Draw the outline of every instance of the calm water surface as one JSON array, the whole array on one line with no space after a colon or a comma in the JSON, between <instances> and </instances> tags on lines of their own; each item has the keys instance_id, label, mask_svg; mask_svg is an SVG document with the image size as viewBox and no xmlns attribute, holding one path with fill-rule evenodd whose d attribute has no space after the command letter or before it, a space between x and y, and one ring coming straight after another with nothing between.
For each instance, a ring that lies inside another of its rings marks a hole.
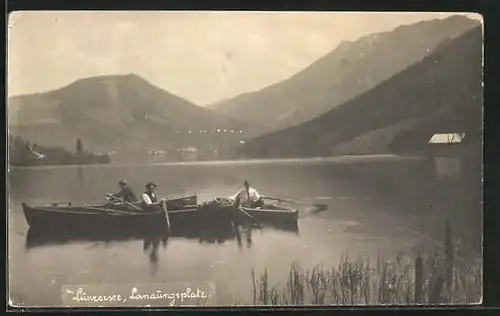
<instances>
[{"instance_id":1,"label":"calm water surface","mask_svg":"<svg viewBox=\"0 0 500 316\"><path fill-rule=\"evenodd\" d=\"M348 158L325 160L287 161L250 163L240 162L130 166L47 167L32 169L14 169L10 171L9 243L11 299L19 305L61 305L61 286L74 284L157 283L178 281L182 282L213 281L216 286L216 304L251 303L252 289L251 268L258 274L267 269L273 282L282 281L294 260L304 267L312 267L318 264L337 264L344 252L354 257L361 256L393 255L398 251L407 252L425 239L419 234L404 229L409 227L435 239L440 238L440 228L449 214L461 207L475 212L474 221L466 220L468 227L459 229L480 238L480 201L469 181L457 181L469 185L442 186L437 180L433 165L422 159L388 157ZM117 180L125 178L137 194L142 193L145 182L153 181L158 185L157 192L159 196L177 196L195 193L201 201L234 193L246 178L264 195L328 204L328 210L309 216L309 207L301 207L298 234L265 227L260 230L243 230L241 239L221 240L210 243L195 239L173 238L152 248L142 240L102 242L78 242L25 249L25 239L28 228L20 205L24 201L32 206L57 201L70 201L77 203L102 202L105 193L117 191ZM463 191L472 197L465 201Z\"/></svg>"}]
</instances>

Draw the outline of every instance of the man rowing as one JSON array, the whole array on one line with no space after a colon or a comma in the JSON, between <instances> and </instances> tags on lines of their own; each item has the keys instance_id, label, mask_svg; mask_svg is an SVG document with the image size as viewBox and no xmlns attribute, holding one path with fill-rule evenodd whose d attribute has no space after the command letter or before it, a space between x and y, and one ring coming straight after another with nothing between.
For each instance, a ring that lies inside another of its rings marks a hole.
<instances>
[{"instance_id":1,"label":"man rowing","mask_svg":"<svg viewBox=\"0 0 500 316\"><path fill-rule=\"evenodd\" d=\"M264 203L259 193L253 188L252 188L246 179L244 182L244 187L241 189L234 195L229 198L232 200L234 200L236 205L240 206L238 205L255 208L258 207L262 207Z\"/></svg>"},{"instance_id":2,"label":"man rowing","mask_svg":"<svg viewBox=\"0 0 500 316\"><path fill-rule=\"evenodd\" d=\"M125 180L120 180L119 183L118 183L121 189L120 192L116 193L117 194L112 195L112 197L119 198L127 202L131 202L132 203L137 201L136 196L129 186Z\"/></svg>"}]
</instances>

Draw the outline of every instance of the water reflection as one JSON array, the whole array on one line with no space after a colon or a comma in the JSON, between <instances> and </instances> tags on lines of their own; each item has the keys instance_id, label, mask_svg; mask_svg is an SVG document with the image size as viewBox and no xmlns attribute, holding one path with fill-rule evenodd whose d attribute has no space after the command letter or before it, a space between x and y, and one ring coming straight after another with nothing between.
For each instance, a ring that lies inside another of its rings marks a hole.
<instances>
[{"instance_id":1,"label":"water reflection","mask_svg":"<svg viewBox=\"0 0 500 316\"><path fill-rule=\"evenodd\" d=\"M127 231L118 232L114 231L92 231L90 228L88 232L76 231L70 231L66 230L62 231L57 231L42 229L37 229L29 228L25 240L25 250L28 251L34 248L50 246L63 246L71 244L85 242L104 245L104 247L108 247L114 243L132 240L143 240L149 244L153 241L157 240L165 244L168 237L166 233L155 231L140 234Z\"/></svg>"},{"instance_id":2,"label":"water reflection","mask_svg":"<svg viewBox=\"0 0 500 316\"><path fill-rule=\"evenodd\" d=\"M244 235L247 248L251 248L252 244L252 230L257 229L261 230L262 232L262 228L260 225L259 227L251 225L244 226L240 225L235 225L234 229L238 247L240 248L240 251L243 247L243 243L242 232Z\"/></svg>"},{"instance_id":3,"label":"water reflection","mask_svg":"<svg viewBox=\"0 0 500 316\"><path fill-rule=\"evenodd\" d=\"M85 175L84 175L82 166L78 166L77 170L78 178L80 181L84 181L85 179Z\"/></svg>"},{"instance_id":4,"label":"water reflection","mask_svg":"<svg viewBox=\"0 0 500 316\"><path fill-rule=\"evenodd\" d=\"M143 250L149 257L150 262L157 265L158 259L158 251L160 246L165 250L171 237L194 240L198 240L198 244L222 244L228 241L236 240L238 247L242 248L244 239L247 248L251 248L252 244L252 231L257 230L263 232L264 228L261 226L257 227L254 225L243 225L235 223L225 223L210 227L203 226L181 227L170 231L170 233L157 231L153 231L141 234L125 231L121 232L101 231L90 231L85 232L77 231L54 231L29 228L26 236L25 245L25 252L35 248L50 246L63 246L75 243L88 242L96 246L100 245L106 248L110 247L114 243L135 240L143 240ZM272 229L290 233L298 234L298 226L295 225L287 227L281 226L274 227L266 226Z\"/></svg>"},{"instance_id":5,"label":"water reflection","mask_svg":"<svg viewBox=\"0 0 500 316\"><path fill-rule=\"evenodd\" d=\"M163 237L152 238L148 237L144 238L143 247L144 252L148 255L150 263L151 271L151 275L154 276L157 274L158 270L159 255L158 252L160 245L161 244L165 250L168 240L168 236Z\"/></svg>"},{"instance_id":6,"label":"water reflection","mask_svg":"<svg viewBox=\"0 0 500 316\"><path fill-rule=\"evenodd\" d=\"M251 234L252 228L249 228L246 233L246 235L247 247L250 248L252 244L252 236Z\"/></svg>"}]
</instances>

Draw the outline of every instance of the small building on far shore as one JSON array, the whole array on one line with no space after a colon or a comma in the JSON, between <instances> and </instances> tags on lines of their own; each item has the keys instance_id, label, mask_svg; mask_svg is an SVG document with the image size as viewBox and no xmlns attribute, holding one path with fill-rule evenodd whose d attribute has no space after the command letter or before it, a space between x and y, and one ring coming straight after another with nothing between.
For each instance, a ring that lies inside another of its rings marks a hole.
<instances>
[{"instance_id":1,"label":"small building on far shore","mask_svg":"<svg viewBox=\"0 0 500 316\"><path fill-rule=\"evenodd\" d=\"M471 172L476 175L481 172L482 164L482 139L480 134L472 132L440 132L432 135L428 143L426 152L429 156L433 157L435 174L438 179L447 178L467 178L471 176Z\"/></svg>"}]
</instances>

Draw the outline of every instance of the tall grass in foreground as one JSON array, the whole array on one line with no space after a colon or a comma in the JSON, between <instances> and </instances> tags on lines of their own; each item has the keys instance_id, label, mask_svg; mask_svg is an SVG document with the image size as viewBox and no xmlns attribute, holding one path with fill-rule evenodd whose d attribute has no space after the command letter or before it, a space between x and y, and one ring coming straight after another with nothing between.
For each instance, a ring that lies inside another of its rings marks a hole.
<instances>
[{"instance_id":1,"label":"tall grass in foreground","mask_svg":"<svg viewBox=\"0 0 500 316\"><path fill-rule=\"evenodd\" d=\"M320 265L308 270L303 269L295 262L290 268L286 282L273 285L269 284L267 269L256 280L254 271L252 270L254 297L254 305L370 305L389 304L393 305L402 304L462 304L479 303L482 298L482 263L480 259L475 260L466 256L459 245L453 246L451 242L451 229L447 223L445 249L434 248L429 250L425 256L418 254L406 257L398 255L393 261L379 257L374 264L368 259L361 259L353 260L345 254L337 265L326 267Z\"/></svg>"}]
</instances>

